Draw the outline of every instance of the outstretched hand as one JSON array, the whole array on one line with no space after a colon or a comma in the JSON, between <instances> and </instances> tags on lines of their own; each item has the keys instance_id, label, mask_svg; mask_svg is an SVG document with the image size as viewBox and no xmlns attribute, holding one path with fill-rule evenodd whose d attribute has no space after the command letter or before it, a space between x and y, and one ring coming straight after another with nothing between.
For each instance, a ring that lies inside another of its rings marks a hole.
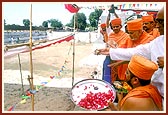
<instances>
[{"instance_id":1,"label":"outstretched hand","mask_svg":"<svg viewBox=\"0 0 168 115\"><path fill-rule=\"evenodd\" d=\"M108 65L108 67L113 67L111 66L116 67L117 67L123 64L128 64L130 62L128 61L118 61L114 62Z\"/></svg>"},{"instance_id":2,"label":"outstretched hand","mask_svg":"<svg viewBox=\"0 0 168 115\"><path fill-rule=\"evenodd\" d=\"M117 61L112 63L106 66L110 67L117 67L122 64L121 61Z\"/></svg>"},{"instance_id":3,"label":"outstretched hand","mask_svg":"<svg viewBox=\"0 0 168 115\"><path fill-rule=\"evenodd\" d=\"M159 57L157 58L158 60L157 61L159 68L163 68L164 66L164 57Z\"/></svg>"},{"instance_id":4,"label":"outstretched hand","mask_svg":"<svg viewBox=\"0 0 168 115\"><path fill-rule=\"evenodd\" d=\"M94 55L109 55L109 48L104 48L106 49L96 49L94 53L96 54Z\"/></svg>"}]
</instances>

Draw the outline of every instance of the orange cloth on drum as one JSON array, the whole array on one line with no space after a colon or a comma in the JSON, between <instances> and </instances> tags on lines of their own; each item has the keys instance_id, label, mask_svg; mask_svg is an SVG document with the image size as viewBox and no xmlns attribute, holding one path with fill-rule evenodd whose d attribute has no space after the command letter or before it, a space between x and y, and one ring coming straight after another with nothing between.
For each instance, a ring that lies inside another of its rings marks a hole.
<instances>
[{"instance_id":1,"label":"orange cloth on drum","mask_svg":"<svg viewBox=\"0 0 168 115\"><path fill-rule=\"evenodd\" d=\"M150 22L154 21L153 16L152 15L148 15L146 16L142 16L143 23L144 22Z\"/></svg>"},{"instance_id":2,"label":"orange cloth on drum","mask_svg":"<svg viewBox=\"0 0 168 115\"><path fill-rule=\"evenodd\" d=\"M136 47L138 45L147 43L154 39L153 36L149 35L147 32L143 31L143 33L138 40L134 41L130 40L132 39L126 39L124 44L124 41L121 45L120 43L120 47L125 48L129 48ZM118 78L121 80L125 80L126 79L125 74L126 69L127 71L128 65L129 64L123 64L119 66L118 67Z\"/></svg>"},{"instance_id":3,"label":"orange cloth on drum","mask_svg":"<svg viewBox=\"0 0 168 115\"><path fill-rule=\"evenodd\" d=\"M128 65L128 69L136 76L141 79L146 80L150 80L155 71L158 69L158 65L156 63L149 60L142 56L137 55L133 55L131 58L131 59Z\"/></svg>"},{"instance_id":4,"label":"orange cloth on drum","mask_svg":"<svg viewBox=\"0 0 168 115\"><path fill-rule=\"evenodd\" d=\"M116 19L111 20L111 24L114 25L121 25L121 19L120 18L116 18Z\"/></svg>"},{"instance_id":5,"label":"orange cloth on drum","mask_svg":"<svg viewBox=\"0 0 168 115\"><path fill-rule=\"evenodd\" d=\"M106 24L104 23L103 23L99 26L102 28L106 28Z\"/></svg>"},{"instance_id":6,"label":"orange cloth on drum","mask_svg":"<svg viewBox=\"0 0 168 115\"><path fill-rule=\"evenodd\" d=\"M128 31L131 30L139 30L143 28L143 23L142 19L137 19L133 20L127 22L127 27Z\"/></svg>"},{"instance_id":7,"label":"orange cloth on drum","mask_svg":"<svg viewBox=\"0 0 168 115\"><path fill-rule=\"evenodd\" d=\"M154 102L161 112L162 109L163 111L162 102L162 98L159 92L156 87L150 84L151 85L141 86L131 90L121 101L121 103L119 103L119 109L121 110L122 107L124 103L127 99L131 97L142 98L152 98Z\"/></svg>"},{"instance_id":8,"label":"orange cloth on drum","mask_svg":"<svg viewBox=\"0 0 168 115\"><path fill-rule=\"evenodd\" d=\"M128 67L128 64L123 64L119 66L118 65L118 70L117 71L118 75L118 79L124 81L126 78L125 73Z\"/></svg>"}]
</instances>

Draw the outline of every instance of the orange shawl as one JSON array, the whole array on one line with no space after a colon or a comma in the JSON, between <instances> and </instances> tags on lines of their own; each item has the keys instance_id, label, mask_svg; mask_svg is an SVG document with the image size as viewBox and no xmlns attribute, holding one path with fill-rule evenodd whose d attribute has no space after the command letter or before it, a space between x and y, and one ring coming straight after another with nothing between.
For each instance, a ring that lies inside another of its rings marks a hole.
<instances>
[{"instance_id":1,"label":"orange shawl","mask_svg":"<svg viewBox=\"0 0 168 115\"><path fill-rule=\"evenodd\" d=\"M139 39L135 41L131 40L132 39L127 39L126 44L127 44L127 48L137 47L136 46L138 45L147 43L153 40L155 38L151 35L150 35L145 31L143 31L143 32Z\"/></svg>"},{"instance_id":2,"label":"orange shawl","mask_svg":"<svg viewBox=\"0 0 168 115\"><path fill-rule=\"evenodd\" d=\"M141 86L131 90L121 101L121 103L119 105L119 109L121 109L121 108L124 103L129 97L144 98L152 98L154 102L159 109L159 110L163 110L162 105L162 98L156 87L150 84L151 85Z\"/></svg>"},{"instance_id":3,"label":"orange shawl","mask_svg":"<svg viewBox=\"0 0 168 115\"><path fill-rule=\"evenodd\" d=\"M118 45L120 48L120 44L128 38L130 36L128 34L121 30L117 33L117 34L113 32L109 34L108 40L111 39L115 41Z\"/></svg>"},{"instance_id":4,"label":"orange shawl","mask_svg":"<svg viewBox=\"0 0 168 115\"><path fill-rule=\"evenodd\" d=\"M107 43L108 39L108 35L106 31L100 30L101 31L99 32L103 34L104 42Z\"/></svg>"},{"instance_id":5,"label":"orange shawl","mask_svg":"<svg viewBox=\"0 0 168 115\"><path fill-rule=\"evenodd\" d=\"M159 36L160 36L160 33L158 29L156 28L154 28L151 32L147 33L153 36L154 38L154 39Z\"/></svg>"},{"instance_id":6,"label":"orange shawl","mask_svg":"<svg viewBox=\"0 0 168 115\"><path fill-rule=\"evenodd\" d=\"M152 39L153 41L153 36L149 35L148 33L144 31L143 33L138 40L134 41L130 40L132 39L127 39L126 43L121 45L123 46L121 47L127 48L136 47L138 45L147 43L151 41ZM126 69L127 71L128 64L123 64L119 66L118 67L118 76L119 80L125 80L126 79L125 74Z\"/></svg>"},{"instance_id":7,"label":"orange shawl","mask_svg":"<svg viewBox=\"0 0 168 115\"><path fill-rule=\"evenodd\" d=\"M121 47L121 44L124 44L127 38L128 39L129 39L129 35L123 31L121 29L117 34L112 32L112 33L109 34L108 40L112 39L113 40L118 44L118 47ZM117 68L111 67L111 71L112 75L111 73L112 82L116 80L117 70Z\"/></svg>"},{"instance_id":8,"label":"orange shawl","mask_svg":"<svg viewBox=\"0 0 168 115\"><path fill-rule=\"evenodd\" d=\"M105 32L104 37L104 42L107 43L108 41L108 36L107 32Z\"/></svg>"}]
</instances>

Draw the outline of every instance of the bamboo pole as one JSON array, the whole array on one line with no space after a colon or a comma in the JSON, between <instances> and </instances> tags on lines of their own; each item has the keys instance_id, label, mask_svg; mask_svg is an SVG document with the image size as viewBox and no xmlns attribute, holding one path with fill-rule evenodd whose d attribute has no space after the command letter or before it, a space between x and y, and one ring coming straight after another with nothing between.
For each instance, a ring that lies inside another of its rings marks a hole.
<instances>
[{"instance_id":1,"label":"bamboo pole","mask_svg":"<svg viewBox=\"0 0 168 115\"><path fill-rule=\"evenodd\" d=\"M18 53L19 66L21 78L22 88L22 95L24 95L24 91L23 80L21 67L20 59L20 55Z\"/></svg>"},{"instance_id":2,"label":"bamboo pole","mask_svg":"<svg viewBox=\"0 0 168 115\"><path fill-rule=\"evenodd\" d=\"M9 49L10 49L23 46L29 46L29 43L23 43L19 44L8 44L5 46Z\"/></svg>"},{"instance_id":3,"label":"bamboo pole","mask_svg":"<svg viewBox=\"0 0 168 115\"><path fill-rule=\"evenodd\" d=\"M30 73L31 77L30 75L30 81L31 83L30 84L31 90L34 90L33 83L33 70L32 57L32 5L31 3L30 17L30 42L29 40L30 44ZM32 107L32 111L34 111L34 94L32 94L31 97Z\"/></svg>"},{"instance_id":4,"label":"bamboo pole","mask_svg":"<svg viewBox=\"0 0 168 115\"><path fill-rule=\"evenodd\" d=\"M74 37L73 44L73 63L72 76L72 87L74 83L74 72L75 60L75 39ZM75 24L76 12L74 15L74 36L75 34Z\"/></svg>"}]
</instances>

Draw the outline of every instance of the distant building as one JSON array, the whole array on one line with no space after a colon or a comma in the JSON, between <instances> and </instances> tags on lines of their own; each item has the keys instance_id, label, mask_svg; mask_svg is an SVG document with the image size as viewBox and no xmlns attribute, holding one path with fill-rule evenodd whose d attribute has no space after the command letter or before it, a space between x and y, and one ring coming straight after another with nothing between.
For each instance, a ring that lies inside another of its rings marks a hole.
<instances>
[{"instance_id":1,"label":"distant building","mask_svg":"<svg viewBox=\"0 0 168 115\"><path fill-rule=\"evenodd\" d=\"M64 26L63 29L67 31L73 31L74 29L74 28L66 26Z\"/></svg>"}]
</instances>

